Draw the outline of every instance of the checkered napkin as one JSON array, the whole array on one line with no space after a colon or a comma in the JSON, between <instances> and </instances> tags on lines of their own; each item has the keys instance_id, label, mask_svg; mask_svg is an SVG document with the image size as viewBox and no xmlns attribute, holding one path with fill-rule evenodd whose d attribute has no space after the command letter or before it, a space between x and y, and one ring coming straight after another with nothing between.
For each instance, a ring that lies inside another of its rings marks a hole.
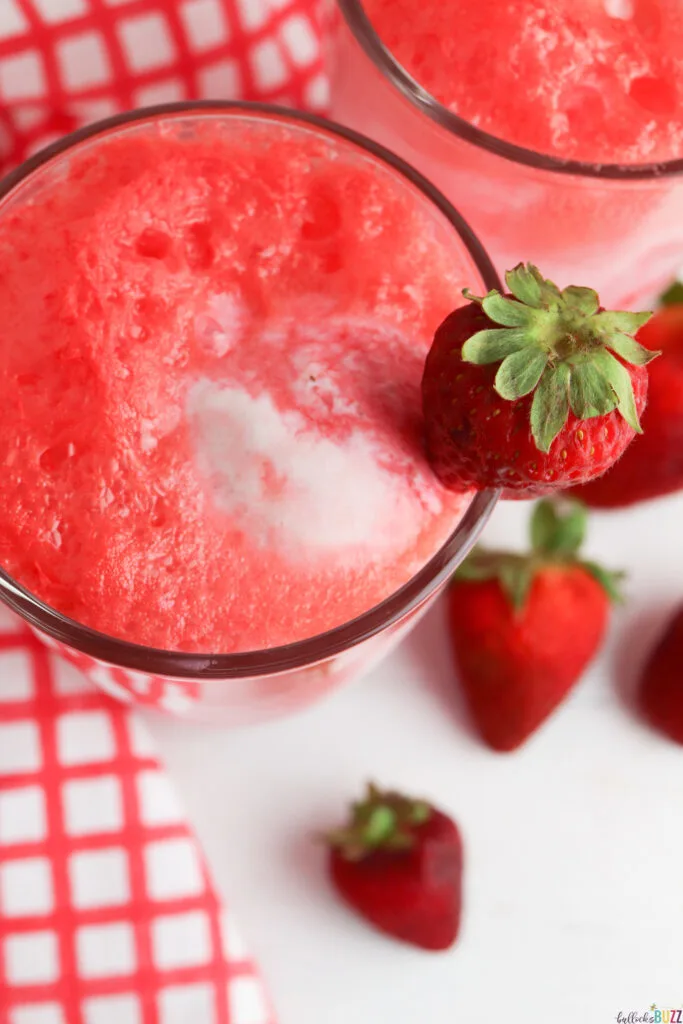
<instances>
[{"instance_id":1,"label":"checkered napkin","mask_svg":"<svg viewBox=\"0 0 683 1024\"><path fill-rule=\"evenodd\" d=\"M215 892L199 850L140 719L87 683L77 669L51 654L23 625L0 610L0 1024L273 1024L274 1018L255 969ZM66 131L132 107L196 98L248 98L322 110L327 100L314 11L318 0L0 0L0 171L7 169Z\"/></svg>"},{"instance_id":2,"label":"checkered napkin","mask_svg":"<svg viewBox=\"0 0 683 1024\"><path fill-rule=\"evenodd\" d=\"M274 1018L252 961L248 958L230 913L224 911L169 780L156 758L150 736L139 718L91 686L75 668L51 653L17 619L3 614L0 624L0 1024L274 1024Z\"/></svg>"},{"instance_id":3,"label":"checkered napkin","mask_svg":"<svg viewBox=\"0 0 683 1024\"><path fill-rule=\"evenodd\" d=\"M0 170L20 161L60 135L81 125L134 107L201 98L239 98L260 100L323 111L328 94L322 69L316 11L320 0L0 0Z\"/></svg>"}]
</instances>

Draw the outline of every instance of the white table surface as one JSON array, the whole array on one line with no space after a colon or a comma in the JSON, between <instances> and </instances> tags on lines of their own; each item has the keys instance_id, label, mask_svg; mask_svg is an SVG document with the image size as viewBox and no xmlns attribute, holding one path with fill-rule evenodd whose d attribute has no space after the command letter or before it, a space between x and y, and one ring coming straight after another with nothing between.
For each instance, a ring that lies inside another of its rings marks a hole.
<instances>
[{"instance_id":1,"label":"white table surface","mask_svg":"<svg viewBox=\"0 0 683 1024\"><path fill-rule=\"evenodd\" d=\"M616 514L593 516L588 552L609 565L629 569L630 603L616 612L606 650L557 716L516 755L494 755L473 736L463 711L447 649L442 605L432 612L389 660L371 675L297 717L242 731L215 731L154 719L152 726L199 835L220 888L237 912L270 986L283 1024L572 1024L608 1024L621 1012L683 1006L683 749L653 734L633 715L628 698L640 660L677 601L683 600L683 495ZM466 843L465 916L459 944L448 954L427 954L384 939L345 909L327 883L322 852L310 841L309 834L335 820L368 777L430 798L458 818ZM498 508L486 536L490 543L521 541L528 508L507 504Z\"/></svg>"}]
</instances>

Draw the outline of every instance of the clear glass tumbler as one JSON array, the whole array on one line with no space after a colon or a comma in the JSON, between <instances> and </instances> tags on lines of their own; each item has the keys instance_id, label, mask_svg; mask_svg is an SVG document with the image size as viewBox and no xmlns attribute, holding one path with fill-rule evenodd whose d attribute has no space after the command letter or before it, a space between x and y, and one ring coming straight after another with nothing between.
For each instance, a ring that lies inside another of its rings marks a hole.
<instances>
[{"instance_id":1,"label":"clear glass tumbler","mask_svg":"<svg viewBox=\"0 0 683 1024\"><path fill-rule=\"evenodd\" d=\"M683 263L683 160L647 165L599 165L559 159L519 147L482 131L442 106L415 81L385 48L364 11L362 0L329 0L325 15L333 118L372 137L402 156L433 182L464 215L485 244L500 274L522 260L531 260L560 285L589 284L598 290L605 306L644 308L676 274Z\"/></svg>"},{"instance_id":2,"label":"clear glass tumbler","mask_svg":"<svg viewBox=\"0 0 683 1024\"><path fill-rule=\"evenodd\" d=\"M412 579L385 601L354 620L320 635L287 646L237 654L192 654L148 648L96 632L48 606L0 570L0 599L26 620L43 639L80 668L95 683L117 698L193 719L238 724L274 716L303 707L335 687L365 672L399 641L444 586L452 572L473 546L495 503L497 494L485 491L475 496L448 541ZM192 138L194 130L208 118L220 119L223 131L240 118L258 119L265 134L269 125L323 134L340 160L362 160L395 177L396 187L405 190L406 200L423 206L433 220L434 230L470 285L478 293L500 284L487 254L460 215L434 187L399 158L356 133L311 116L289 113L277 108L252 104L203 103L165 106L124 115L81 130L35 156L0 184L0 218L5 217L39 190L58 187L70 154L87 146L94 152L100 142L114 133L177 131L179 138Z\"/></svg>"}]
</instances>

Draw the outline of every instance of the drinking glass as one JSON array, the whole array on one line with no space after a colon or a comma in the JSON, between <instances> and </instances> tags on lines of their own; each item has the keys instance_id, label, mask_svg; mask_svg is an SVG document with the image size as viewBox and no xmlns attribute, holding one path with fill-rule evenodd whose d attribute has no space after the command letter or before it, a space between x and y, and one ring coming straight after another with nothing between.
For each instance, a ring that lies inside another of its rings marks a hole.
<instances>
[{"instance_id":1,"label":"drinking glass","mask_svg":"<svg viewBox=\"0 0 683 1024\"><path fill-rule=\"evenodd\" d=\"M276 716L305 706L332 689L366 671L392 648L430 605L475 542L495 504L497 494L486 491L472 497L464 515L440 550L402 587L377 606L349 622L320 635L281 647L235 654L208 652L200 654L148 648L103 634L62 615L0 570L0 598L35 630L43 640L83 671L92 681L117 698L191 719L238 724ZM258 137L267 142L269 128L281 130L283 123L294 132L323 134L339 160L361 161L392 177L409 202L419 204L429 215L435 233L470 287L481 292L500 284L489 258L463 218L434 187L398 157L352 131L308 115L291 113L262 104L216 103L166 105L119 116L81 130L36 155L0 183L0 218L7 218L39 190L59 188L71 155L86 148L93 152L113 135L131 132L147 134L177 132L178 138L192 140L194 132L210 119L218 119L224 132L246 119L260 121Z\"/></svg>"},{"instance_id":2,"label":"drinking glass","mask_svg":"<svg viewBox=\"0 0 683 1024\"><path fill-rule=\"evenodd\" d=\"M597 289L604 305L613 308L646 308L683 265L683 160L643 165L595 164L561 159L517 146L483 131L444 107L422 88L383 45L366 14L361 0L330 0L325 12L326 45L331 81L331 112L336 121L369 135L405 158L443 192L467 219L486 246L500 274L521 261L531 261L560 286L585 283Z\"/></svg>"}]
</instances>

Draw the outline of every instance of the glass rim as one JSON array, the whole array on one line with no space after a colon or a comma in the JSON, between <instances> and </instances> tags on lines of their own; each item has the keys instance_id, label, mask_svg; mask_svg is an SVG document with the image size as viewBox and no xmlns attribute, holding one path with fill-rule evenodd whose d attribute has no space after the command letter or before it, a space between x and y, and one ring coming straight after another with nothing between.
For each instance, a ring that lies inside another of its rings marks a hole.
<instances>
[{"instance_id":1,"label":"glass rim","mask_svg":"<svg viewBox=\"0 0 683 1024\"><path fill-rule=\"evenodd\" d=\"M447 108L422 87L396 59L380 38L365 11L362 0L336 0L344 18L354 37L373 64L396 89L416 107L441 127L469 143L493 153L512 162L540 170L576 176L618 181L651 180L683 174L683 158L642 164L595 163L557 157L512 143L479 128Z\"/></svg>"},{"instance_id":2,"label":"glass rim","mask_svg":"<svg viewBox=\"0 0 683 1024\"><path fill-rule=\"evenodd\" d=\"M309 638L273 648L237 653L190 653L145 646L99 632L61 613L35 596L0 567L0 599L27 622L53 639L75 650L118 667L183 679L221 679L255 677L307 667L343 652L379 634L420 606L448 577L473 546L499 498L499 491L487 490L476 493L452 533L430 560L401 587L379 604L346 623ZM398 156L359 133L312 114L290 111L277 105L242 101L189 101L137 109L96 122L59 139L24 162L0 181L0 203L33 173L89 139L142 122L196 115L254 114L316 129L355 145L400 174L438 208L457 233L487 288L501 288L498 274L482 245L463 217L428 180Z\"/></svg>"}]
</instances>

